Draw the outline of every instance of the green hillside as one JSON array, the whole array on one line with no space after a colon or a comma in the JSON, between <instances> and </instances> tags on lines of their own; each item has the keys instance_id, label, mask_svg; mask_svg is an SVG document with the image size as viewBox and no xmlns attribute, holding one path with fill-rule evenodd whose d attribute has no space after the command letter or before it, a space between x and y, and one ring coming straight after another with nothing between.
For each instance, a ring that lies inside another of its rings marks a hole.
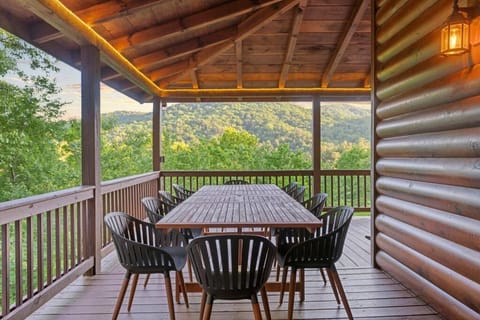
<instances>
[{"instance_id":1,"label":"green hillside","mask_svg":"<svg viewBox=\"0 0 480 320\"><path fill-rule=\"evenodd\" d=\"M201 104L175 104L168 107L164 113L162 125L164 129L168 131L171 138L176 141L182 141L188 144L220 135L228 127L244 130L256 136L260 143L276 147L282 144L288 144L292 150L310 152L311 140L311 109L299 106L292 103L203 103ZM361 138L370 141L370 110L365 107L347 104L327 104L322 106L322 142L338 145L345 141L355 143ZM110 119L120 125L136 122L145 122L151 120L151 113L136 113L116 112L102 116L106 119Z\"/></svg>"}]
</instances>

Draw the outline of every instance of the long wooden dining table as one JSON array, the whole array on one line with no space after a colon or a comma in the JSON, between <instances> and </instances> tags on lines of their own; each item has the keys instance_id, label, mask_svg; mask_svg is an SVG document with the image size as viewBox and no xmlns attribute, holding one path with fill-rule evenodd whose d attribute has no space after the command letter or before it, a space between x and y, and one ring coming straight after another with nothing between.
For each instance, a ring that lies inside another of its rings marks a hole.
<instances>
[{"instance_id":1,"label":"long wooden dining table","mask_svg":"<svg viewBox=\"0 0 480 320\"><path fill-rule=\"evenodd\" d=\"M320 220L313 215L301 204L290 196L277 186L273 184L247 184L243 185L211 185L203 186L191 196L177 206L156 224L157 228L167 229L196 228L234 228L238 229L255 228L283 228L288 227L313 229L321 226Z\"/></svg>"},{"instance_id":2,"label":"long wooden dining table","mask_svg":"<svg viewBox=\"0 0 480 320\"><path fill-rule=\"evenodd\" d=\"M155 224L158 229L167 229L202 228L206 230L233 230L237 232L246 232L250 233L254 230L269 230L273 228L306 228L311 230L321 226L322 222L301 204L290 196L277 186L272 184L248 184L243 185L207 185L202 187L192 195L179 204L164 217ZM268 282L266 286L268 291L280 291L280 282ZM197 292L201 289L196 283L186 282L186 290L190 292ZM294 289L304 295L303 276L301 272L300 281ZM177 290L177 300L179 295Z\"/></svg>"}]
</instances>

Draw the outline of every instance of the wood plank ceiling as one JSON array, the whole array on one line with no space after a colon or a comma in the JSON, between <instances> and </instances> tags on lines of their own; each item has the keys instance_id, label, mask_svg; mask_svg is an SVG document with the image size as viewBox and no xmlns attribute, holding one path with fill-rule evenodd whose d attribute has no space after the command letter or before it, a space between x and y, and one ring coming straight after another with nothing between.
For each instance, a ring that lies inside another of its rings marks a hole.
<instances>
[{"instance_id":1,"label":"wood plank ceiling","mask_svg":"<svg viewBox=\"0 0 480 320\"><path fill-rule=\"evenodd\" d=\"M160 92L171 100L185 101L237 99L249 100L276 99L301 99L316 92L343 92L347 95L367 97L369 93L370 61L370 1L366 0L178 0L1 0L0 5L0 26L76 68L81 69L80 46L90 43L98 46L102 53L101 77L104 82L138 101L147 102ZM130 73L134 68L140 75Z\"/></svg>"}]
</instances>

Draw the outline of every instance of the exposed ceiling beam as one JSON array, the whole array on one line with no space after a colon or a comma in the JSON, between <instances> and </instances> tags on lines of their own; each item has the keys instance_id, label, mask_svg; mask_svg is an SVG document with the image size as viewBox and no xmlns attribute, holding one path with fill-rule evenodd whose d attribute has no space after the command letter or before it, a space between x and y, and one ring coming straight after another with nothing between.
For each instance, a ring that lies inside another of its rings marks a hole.
<instances>
[{"instance_id":1,"label":"exposed ceiling beam","mask_svg":"<svg viewBox=\"0 0 480 320\"><path fill-rule=\"evenodd\" d=\"M94 26L100 23L104 23L122 16L128 15L134 13L135 11L142 10L156 4L159 0L132 1L126 2L117 0L113 0L91 6L75 12L77 16L90 26ZM37 43L43 43L63 37L64 35L56 29L51 27L49 24L43 22L39 23L33 28L33 40Z\"/></svg>"},{"instance_id":2,"label":"exposed ceiling beam","mask_svg":"<svg viewBox=\"0 0 480 320\"><path fill-rule=\"evenodd\" d=\"M212 48L216 49L208 48L200 51L193 55L193 59L194 63L187 69L180 73L169 82L164 81L159 84L160 88L165 88L170 83L179 78L186 77L184 76L192 71L189 69L197 69L211 61L226 51L232 48L237 41L241 41L267 24L277 17L283 14L292 8L300 2L300 0L287 0L277 4L275 4L257 11L241 22L237 27L237 34L231 40Z\"/></svg>"},{"instance_id":3,"label":"exposed ceiling beam","mask_svg":"<svg viewBox=\"0 0 480 320\"><path fill-rule=\"evenodd\" d=\"M166 78L172 75L174 75L180 72L189 66L189 60L187 59L188 60L183 60L169 65L163 68L154 71L149 74L150 79L155 82L162 79Z\"/></svg>"},{"instance_id":4,"label":"exposed ceiling beam","mask_svg":"<svg viewBox=\"0 0 480 320\"><path fill-rule=\"evenodd\" d=\"M179 19L172 20L162 24L127 35L122 36L111 40L111 44L121 52L130 47L140 45L144 46L158 41L162 38L170 38L176 36L181 33L194 30L226 20L236 16L240 16L280 1L281 0L260 0L256 1L246 0L238 0L225 3L216 7L201 11Z\"/></svg>"},{"instance_id":5,"label":"exposed ceiling beam","mask_svg":"<svg viewBox=\"0 0 480 320\"><path fill-rule=\"evenodd\" d=\"M191 80L193 89L199 89L199 85L197 71L193 69L192 68L191 75Z\"/></svg>"},{"instance_id":6,"label":"exposed ceiling beam","mask_svg":"<svg viewBox=\"0 0 480 320\"><path fill-rule=\"evenodd\" d=\"M236 66L236 74L237 88L243 88L243 76L242 47L242 41L237 41L235 45Z\"/></svg>"},{"instance_id":7,"label":"exposed ceiling beam","mask_svg":"<svg viewBox=\"0 0 480 320\"><path fill-rule=\"evenodd\" d=\"M164 64L164 63L201 50L218 44L231 39L236 33L236 29L233 27L229 27L204 36L198 37L179 43L172 45L167 48L158 50L152 53L136 57L130 60L141 70L151 68L156 65Z\"/></svg>"},{"instance_id":8,"label":"exposed ceiling beam","mask_svg":"<svg viewBox=\"0 0 480 320\"><path fill-rule=\"evenodd\" d=\"M278 86L280 88L284 88L289 70L290 64L291 64L297 40L298 33L300 32L300 28L303 21L304 11L306 4L307 0L302 0L296 9L291 28L288 41L287 49L282 66Z\"/></svg>"},{"instance_id":9,"label":"exposed ceiling beam","mask_svg":"<svg viewBox=\"0 0 480 320\"><path fill-rule=\"evenodd\" d=\"M117 0L112 0L110 1L102 2L75 12L75 14L81 18L84 22L91 26L94 26L98 24L107 22L118 18L122 16L126 16L135 13L135 12L147 9L157 4L159 0L126 1Z\"/></svg>"},{"instance_id":10,"label":"exposed ceiling beam","mask_svg":"<svg viewBox=\"0 0 480 320\"><path fill-rule=\"evenodd\" d=\"M125 76L129 81L148 93L155 95L160 95L161 91L156 84L143 74L102 37L100 36L67 8L58 0L16 0L28 10L48 22L57 29L71 39L80 45L84 45L91 44L98 48L101 54L102 61L109 65L114 69Z\"/></svg>"},{"instance_id":11,"label":"exposed ceiling beam","mask_svg":"<svg viewBox=\"0 0 480 320\"><path fill-rule=\"evenodd\" d=\"M352 37L361 21L364 16L366 10L370 4L370 0L357 0L357 4L352 13L350 21L346 23L346 28L343 33L338 45L333 53L331 58L323 74L321 81L321 87L324 88L328 87L330 80L338 65L342 59L345 52L349 44Z\"/></svg>"}]
</instances>

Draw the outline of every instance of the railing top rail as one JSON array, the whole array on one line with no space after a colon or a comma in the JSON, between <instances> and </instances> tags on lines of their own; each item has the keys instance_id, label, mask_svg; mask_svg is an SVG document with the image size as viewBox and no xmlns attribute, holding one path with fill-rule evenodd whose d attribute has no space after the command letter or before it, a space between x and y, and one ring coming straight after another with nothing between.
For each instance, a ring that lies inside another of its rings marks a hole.
<instances>
[{"instance_id":1,"label":"railing top rail","mask_svg":"<svg viewBox=\"0 0 480 320\"><path fill-rule=\"evenodd\" d=\"M246 171L244 170L240 171L224 170L207 170L203 171L183 170L164 170L160 171L160 176L168 177L171 176L241 176L260 176L264 175L273 176L290 176L313 175L313 169L303 169L299 170L297 169L295 170L250 170ZM370 175L370 169L364 169L362 170L321 170L321 175L366 175L364 176Z\"/></svg>"},{"instance_id":2,"label":"railing top rail","mask_svg":"<svg viewBox=\"0 0 480 320\"><path fill-rule=\"evenodd\" d=\"M159 171L155 171L151 172L128 177L124 177L104 182L102 182L101 187L101 195L108 193L126 188L131 186L136 185L155 180L159 178Z\"/></svg>"},{"instance_id":3,"label":"railing top rail","mask_svg":"<svg viewBox=\"0 0 480 320\"><path fill-rule=\"evenodd\" d=\"M47 211L89 199L93 198L94 186L80 186L67 189L20 199L0 203L0 225L12 222Z\"/></svg>"}]
</instances>

